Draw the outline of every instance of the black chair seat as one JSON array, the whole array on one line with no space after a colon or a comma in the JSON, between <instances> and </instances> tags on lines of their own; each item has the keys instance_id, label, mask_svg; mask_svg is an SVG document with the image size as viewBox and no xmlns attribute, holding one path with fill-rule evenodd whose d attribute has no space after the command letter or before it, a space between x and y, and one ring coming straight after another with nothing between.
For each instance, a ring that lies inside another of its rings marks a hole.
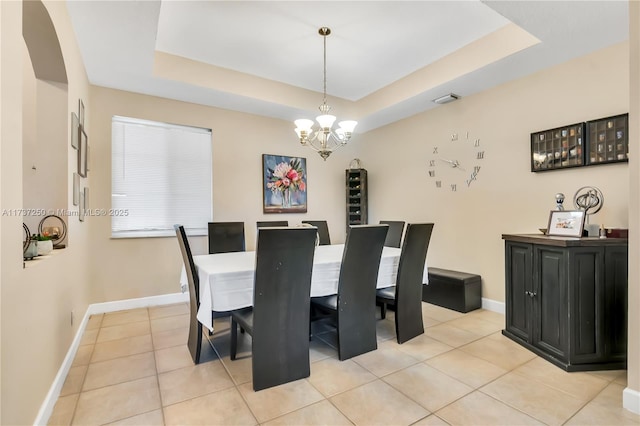
<instances>
[{"instance_id":1,"label":"black chair seat","mask_svg":"<svg viewBox=\"0 0 640 426\"><path fill-rule=\"evenodd\" d=\"M333 310L337 310L338 302L338 295L329 295L331 296L317 297L312 298L312 303L317 306L323 308Z\"/></svg>"},{"instance_id":2,"label":"black chair seat","mask_svg":"<svg viewBox=\"0 0 640 426\"><path fill-rule=\"evenodd\" d=\"M379 298L386 299L390 301L389 304L393 304L393 303L395 299L395 293L396 289L394 285L389 287L383 288L377 290L376 294L377 298Z\"/></svg>"},{"instance_id":3,"label":"black chair seat","mask_svg":"<svg viewBox=\"0 0 640 426\"><path fill-rule=\"evenodd\" d=\"M252 334L253 328L253 321L254 319L253 308L250 307L248 308L241 309L234 312L234 321L237 322L240 327L245 330L250 334Z\"/></svg>"}]
</instances>

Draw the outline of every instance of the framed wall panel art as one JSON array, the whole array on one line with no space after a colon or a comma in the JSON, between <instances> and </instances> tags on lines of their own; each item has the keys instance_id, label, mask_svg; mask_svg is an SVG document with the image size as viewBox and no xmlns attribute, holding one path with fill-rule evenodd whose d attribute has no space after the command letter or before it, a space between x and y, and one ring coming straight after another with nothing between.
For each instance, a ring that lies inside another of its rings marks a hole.
<instances>
[{"instance_id":1,"label":"framed wall panel art","mask_svg":"<svg viewBox=\"0 0 640 426\"><path fill-rule=\"evenodd\" d=\"M536 132L531 134L531 171L533 172L562 169L584 165L584 123L578 123L570 125L543 131Z\"/></svg>"},{"instance_id":2,"label":"framed wall panel art","mask_svg":"<svg viewBox=\"0 0 640 426\"><path fill-rule=\"evenodd\" d=\"M80 180L80 177L78 173L74 173L73 176L73 205L78 207L79 203Z\"/></svg>"},{"instance_id":3,"label":"framed wall panel art","mask_svg":"<svg viewBox=\"0 0 640 426\"><path fill-rule=\"evenodd\" d=\"M628 136L628 113L619 115L590 121L587 122L587 139L588 145L587 164L591 165L618 162L628 162L629 151Z\"/></svg>"},{"instance_id":4,"label":"framed wall panel art","mask_svg":"<svg viewBox=\"0 0 640 426\"><path fill-rule=\"evenodd\" d=\"M76 112L72 112L71 115L71 145L74 149L78 149L79 139L79 121L78 116L74 113Z\"/></svg>"},{"instance_id":5,"label":"framed wall panel art","mask_svg":"<svg viewBox=\"0 0 640 426\"><path fill-rule=\"evenodd\" d=\"M81 126L79 134L78 164L78 174L82 177L87 177L87 171L88 149L88 143L87 136L83 128Z\"/></svg>"}]
</instances>

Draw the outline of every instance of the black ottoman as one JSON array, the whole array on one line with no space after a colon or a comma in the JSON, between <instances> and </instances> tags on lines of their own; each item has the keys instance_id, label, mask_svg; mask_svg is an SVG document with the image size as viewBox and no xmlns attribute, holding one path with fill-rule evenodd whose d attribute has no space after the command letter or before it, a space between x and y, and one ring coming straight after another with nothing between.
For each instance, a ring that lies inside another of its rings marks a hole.
<instances>
[{"instance_id":1,"label":"black ottoman","mask_svg":"<svg viewBox=\"0 0 640 426\"><path fill-rule=\"evenodd\" d=\"M428 270L428 284L423 285L423 301L465 313L477 309L481 307L481 276L462 272L430 267Z\"/></svg>"}]
</instances>

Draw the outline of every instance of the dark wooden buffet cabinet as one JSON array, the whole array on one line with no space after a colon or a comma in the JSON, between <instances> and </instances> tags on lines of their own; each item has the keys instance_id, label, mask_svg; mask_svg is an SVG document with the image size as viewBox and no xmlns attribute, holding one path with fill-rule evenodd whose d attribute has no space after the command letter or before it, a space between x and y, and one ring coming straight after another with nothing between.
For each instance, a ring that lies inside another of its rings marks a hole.
<instances>
[{"instance_id":1,"label":"dark wooden buffet cabinet","mask_svg":"<svg viewBox=\"0 0 640 426\"><path fill-rule=\"evenodd\" d=\"M571 238L540 235L505 235L501 236L505 241L506 325L503 334L551 362L567 371L582 371L626 368L627 328L628 241L621 238Z\"/></svg>"}]
</instances>

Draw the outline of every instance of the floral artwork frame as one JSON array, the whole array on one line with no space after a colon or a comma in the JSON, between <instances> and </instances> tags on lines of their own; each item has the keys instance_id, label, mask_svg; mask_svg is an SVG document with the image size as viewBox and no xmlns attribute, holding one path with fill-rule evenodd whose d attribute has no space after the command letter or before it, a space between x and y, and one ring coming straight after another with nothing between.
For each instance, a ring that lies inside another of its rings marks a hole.
<instances>
[{"instance_id":1,"label":"floral artwork frame","mask_svg":"<svg viewBox=\"0 0 640 426\"><path fill-rule=\"evenodd\" d=\"M585 218L585 210L575 210L571 211L567 210L552 210L550 212L547 230L547 235L551 236L582 237Z\"/></svg>"},{"instance_id":2,"label":"floral artwork frame","mask_svg":"<svg viewBox=\"0 0 640 426\"><path fill-rule=\"evenodd\" d=\"M307 213L307 173L306 158L267 154L263 154L263 213Z\"/></svg>"}]
</instances>

